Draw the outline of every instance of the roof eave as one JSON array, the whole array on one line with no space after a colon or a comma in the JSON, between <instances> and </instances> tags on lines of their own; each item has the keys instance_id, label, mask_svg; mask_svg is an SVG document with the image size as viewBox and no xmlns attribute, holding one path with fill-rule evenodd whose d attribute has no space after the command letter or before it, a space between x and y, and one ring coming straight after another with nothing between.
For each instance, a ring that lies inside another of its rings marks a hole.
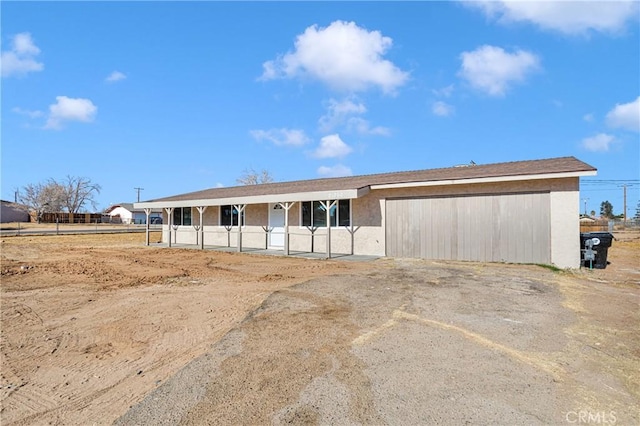
<instances>
[{"instance_id":1,"label":"roof eave","mask_svg":"<svg viewBox=\"0 0 640 426\"><path fill-rule=\"evenodd\" d=\"M324 191L316 191L276 194L269 194L235 197L155 201L134 203L134 209L184 207L200 206L204 207L210 206L254 204L262 204L282 202L298 202L322 200L349 199L361 198L372 190L417 187L440 186L517 181L550 179L573 178L585 176L593 176L597 174L597 170L580 171L504 176L458 179L425 181L371 185L358 188Z\"/></svg>"},{"instance_id":2,"label":"roof eave","mask_svg":"<svg viewBox=\"0 0 640 426\"><path fill-rule=\"evenodd\" d=\"M477 178L457 179L443 180L425 181L398 183L374 185L370 186L371 190L376 190L413 187L436 186L442 186L468 184L506 182L515 181L536 180L551 179L568 178L586 176L593 176L597 174L597 170L590 170L588 171L581 171L557 173L534 174L509 176L485 177Z\"/></svg>"},{"instance_id":3,"label":"roof eave","mask_svg":"<svg viewBox=\"0 0 640 426\"><path fill-rule=\"evenodd\" d=\"M139 209L150 208L168 208L172 207L209 206L234 205L251 204L262 204L282 202L299 202L321 200L350 199L361 197L367 192L363 188L357 189L347 189L328 191L319 191L279 194L269 194L252 196L219 198L166 201L155 201L134 203L134 207Z\"/></svg>"}]
</instances>

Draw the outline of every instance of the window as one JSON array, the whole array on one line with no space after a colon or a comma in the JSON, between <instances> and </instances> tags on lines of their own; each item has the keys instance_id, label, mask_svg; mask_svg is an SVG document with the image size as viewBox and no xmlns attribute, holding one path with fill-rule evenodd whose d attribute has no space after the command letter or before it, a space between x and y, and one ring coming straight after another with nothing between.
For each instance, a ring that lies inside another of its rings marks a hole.
<instances>
[{"instance_id":1,"label":"window","mask_svg":"<svg viewBox=\"0 0 640 426\"><path fill-rule=\"evenodd\" d=\"M303 226L326 227L326 210L320 201L315 201L311 202L301 202L301 225ZM342 226L350 226L350 200L340 200L329 210L330 227Z\"/></svg>"},{"instance_id":2,"label":"window","mask_svg":"<svg viewBox=\"0 0 640 426\"><path fill-rule=\"evenodd\" d=\"M173 218L172 225L178 225L189 226L192 224L191 217L191 207L178 207L173 210Z\"/></svg>"},{"instance_id":3,"label":"window","mask_svg":"<svg viewBox=\"0 0 640 426\"><path fill-rule=\"evenodd\" d=\"M235 206L229 205L220 206L220 226L238 226L238 211ZM245 224L245 215L243 210L241 217L241 221L243 227Z\"/></svg>"}]
</instances>

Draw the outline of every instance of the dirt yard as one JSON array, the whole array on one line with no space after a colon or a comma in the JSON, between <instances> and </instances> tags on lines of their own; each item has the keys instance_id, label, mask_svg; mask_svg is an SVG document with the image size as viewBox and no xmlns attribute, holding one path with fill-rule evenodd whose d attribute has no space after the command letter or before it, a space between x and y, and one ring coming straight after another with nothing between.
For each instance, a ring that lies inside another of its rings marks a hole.
<instances>
[{"instance_id":1,"label":"dirt yard","mask_svg":"<svg viewBox=\"0 0 640 426\"><path fill-rule=\"evenodd\" d=\"M0 424L5 425L50 424L379 424L578 424L640 424L640 408L640 235L619 235L609 252L610 265L604 270L560 272L538 266L381 259L373 262L328 261L192 250L143 247L144 234L115 235L4 237L1 244L1 331Z\"/></svg>"}]
</instances>

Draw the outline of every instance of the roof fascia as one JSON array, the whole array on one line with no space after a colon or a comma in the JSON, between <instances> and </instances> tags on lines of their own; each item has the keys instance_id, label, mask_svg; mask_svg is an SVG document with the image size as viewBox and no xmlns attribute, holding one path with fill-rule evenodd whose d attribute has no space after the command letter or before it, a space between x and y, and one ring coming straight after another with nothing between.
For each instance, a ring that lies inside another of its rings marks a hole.
<instances>
[{"instance_id":1,"label":"roof fascia","mask_svg":"<svg viewBox=\"0 0 640 426\"><path fill-rule=\"evenodd\" d=\"M444 180L400 183L373 185L370 186L371 190L402 188L414 187L437 186L459 185L466 184L490 183L533 180L554 179L587 176L593 176L597 174L597 171L583 171L577 172L552 173L529 175L507 176L476 178Z\"/></svg>"},{"instance_id":2,"label":"roof fascia","mask_svg":"<svg viewBox=\"0 0 640 426\"><path fill-rule=\"evenodd\" d=\"M298 202L322 200L349 199L357 198L363 195L359 189L345 189L347 190L325 191L320 191L280 194L270 194L254 196L204 199L169 201L158 201L134 203L134 208L138 209L151 208L190 207L193 206L216 206L227 205L250 204L261 204L283 202Z\"/></svg>"},{"instance_id":3,"label":"roof fascia","mask_svg":"<svg viewBox=\"0 0 640 426\"><path fill-rule=\"evenodd\" d=\"M461 179L426 181L386 184L372 185L354 189L277 194L269 194L253 196L168 201L161 201L139 202L134 203L134 209L203 206L214 206L244 204L261 204L283 202L298 202L324 200L347 199L361 198L372 190L417 187L439 186L502 182L568 178L587 176L595 176L598 171L592 170L590 171L583 171L524 175Z\"/></svg>"}]
</instances>

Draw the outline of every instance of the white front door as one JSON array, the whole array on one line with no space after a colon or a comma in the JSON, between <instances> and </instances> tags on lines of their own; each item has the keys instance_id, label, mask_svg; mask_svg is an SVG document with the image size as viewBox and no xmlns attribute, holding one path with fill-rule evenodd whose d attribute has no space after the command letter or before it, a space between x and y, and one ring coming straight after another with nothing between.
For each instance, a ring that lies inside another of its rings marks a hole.
<instances>
[{"instance_id":1,"label":"white front door","mask_svg":"<svg viewBox=\"0 0 640 426\"><path fill-rule=\"evenodd\" d=\"M284 248L284 235L285 215L286 211L278 204L269 204L269 227L272 228L269 237L269 247L272 248L280 249Z\"/></svg>"}]
</instances>

